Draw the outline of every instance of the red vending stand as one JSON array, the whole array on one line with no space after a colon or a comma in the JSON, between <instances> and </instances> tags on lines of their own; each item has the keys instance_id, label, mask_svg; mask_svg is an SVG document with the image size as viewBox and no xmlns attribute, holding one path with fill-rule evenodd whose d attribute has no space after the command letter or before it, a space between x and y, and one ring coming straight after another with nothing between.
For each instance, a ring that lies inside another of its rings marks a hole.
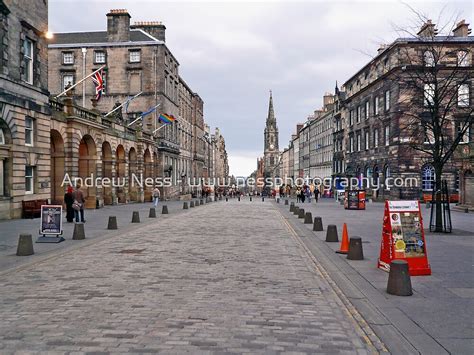
<instances>
[{"instance_id":1,"label":"red vending stand","mask_svg":"<svg viewBox=\"0 0 474 355\"><path fill-rule=\"evenodd\" d=\"M402 259L408 262L410 276L427 275L431 275L431 269L427 257L426 246L421 213L419 201L385 201L385 208L382 235L382 240L380 253L380 257L378 261L378 267L389 272L391 261L395 259Z\"/></svg>"}]
</instances>

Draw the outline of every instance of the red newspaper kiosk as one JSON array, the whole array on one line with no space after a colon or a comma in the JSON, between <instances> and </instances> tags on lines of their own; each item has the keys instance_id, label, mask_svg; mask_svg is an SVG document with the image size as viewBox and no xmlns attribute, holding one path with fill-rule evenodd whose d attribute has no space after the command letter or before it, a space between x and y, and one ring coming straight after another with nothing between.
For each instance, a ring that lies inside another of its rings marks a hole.
<instances>
[{"instance_id":1,"label":"red newspaper kiosk","mask_svg":"<svg viewBox=\"0 0 474 355\"><path fill-rule=\"evenodd\" d=\"M421 213L419 201L385 201L385 208L382 235L382 240L380 253L380 257L378 261L378 268L389 271L391 261L395 259L402 259L408 262L410 276L425 275L431 275L431 270L428 261Z\"/></svg>"}]
</instances>

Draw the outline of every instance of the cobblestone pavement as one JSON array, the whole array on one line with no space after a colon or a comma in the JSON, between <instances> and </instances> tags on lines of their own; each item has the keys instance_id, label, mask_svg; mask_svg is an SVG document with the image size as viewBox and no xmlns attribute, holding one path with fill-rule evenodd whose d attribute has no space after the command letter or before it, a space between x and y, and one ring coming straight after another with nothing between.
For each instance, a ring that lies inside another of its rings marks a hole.
<instances>
[{"instance_id":1,"label":"cobblestone pavement","mask_svg":"<svg viewBox=\"0 0 474 355\"><path fill-rule=\"evenodd\" d=\"M234 201L214 203L163 219L125 234L96 242L0 277L0 353L27 352L44 352L167 353L320 353L363 354L376 352L367 336L286 225L273 204L256 204Z\"/></svg>"}]
</instances>

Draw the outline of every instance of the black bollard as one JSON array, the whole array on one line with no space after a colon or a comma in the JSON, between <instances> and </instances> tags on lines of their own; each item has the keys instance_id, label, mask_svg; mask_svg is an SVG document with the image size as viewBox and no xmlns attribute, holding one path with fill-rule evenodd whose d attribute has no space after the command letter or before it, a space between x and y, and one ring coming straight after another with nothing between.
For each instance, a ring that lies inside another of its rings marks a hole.
<instances>
[{"instance_id":1,"label":"black bollard","mask_svg":"<svg viewBox=\"0 0 474 355\"><path fill-rule=\"evenodd\" d=\"M311 212L306 212L304 219L304 224L309 224L313 223L312 214Z\"/></svg>"},{"instance_id":2,"label":"black bollard","mask_svg":"<svg viewBox=\"0 0 474 355\"><path fill-rule=\"evenodd\" d=\"M226 202L228 202L228 198L226 196Z\"/></svg>"},{"instance_id":3,"label":"black bollard","mask_svg":"<svg viewBox=\"0 0 474 355\"><path fill-rule=\"evenodd\" d=\"M305 216L305 210L302 208L298 210L298 217L299 219L303 219Z\"/></svg>"},{"instance_id":4,"label":"black bollard","mask_svg":"<svg viewBox=\"0 0 474 355\"><path fill-rule=\"evenodd\" d=\"M34 253L33 245L32 240L32 235L30 234L21 234L20 233L17 247L17 251L16 255L19 256L26 256L33 255Z\"/></svg>"},{"instance_id":5,"label":"black bollard","mask_svg":"<svg viewBox=\"0 0 474 355\"><path fill-rule=\"evenodd\" d=\"M263 196L262 198L262 202L266 201L265 200Z\"/></svg>"},{"instance_id":6,"label":"black bollard","mask_svg":"<svg viewBox=\"0 0 474 355\"><path fill-rule=\"evenodd\" d=\"M290 212L294 212L295 205L294 207L293 203L291 206L290 204L290 209L289 210Z\"/></svg>"},{"instance_id":7,"label":"black bollard","mask_svg":"<svg viewBox=\"0 0 474 355\"><path fill-rule=\"evenodd\" d=\"M163 205L162 210L162 214L168 214L168 209L167 205Z\"/></svg>"},{"instance_id":8,"label":"black bollard","mask_svg":"<svg viewBox=\"0 0 474 355\"><path fill-rule=\"evenodd\" d=\"M183 202L183 209L188 209L188 203L187 202Z\"/></svg>"},{"instance_id":9,"label":"black bollard","mask_svg":"<svg viewBox=\"0 0 474 355\"><path fill-rule=\"evenodd\" d=\"M200 205L204 205L204 203L203 199L200 199Z\"/></svg>"},{"instance_id":10,"label":"black bollard","mask_svg":"<svg viewBox=\"0 0 474 355\"><path fill-rule=\"evenodd\" d=\"M117 230L118 228L117 224L117 220L116 216L109 216L108 224L107 229L110 230Z\"/></svg>"},{"instance_id":11,"label":"black bollard","mask_svg":"<svg viewBox=\"0 0 474 355\"><path fill-rule=\"evenodd\" d=\"M194 201L190 201L190 208L194 208L195 206L194 205Z\"/></svg>"},{"instance_id":12,"label":"black bollard","mask_svg":"<svg viewBox=\"0 0 474 355\"><path fill-rule=\"evenodd\" d=\"M323 229L322 218L318 216L314 218L313 231L323 231Z\"/></svg>"},{"instance_id":13,"label":"black bollard","mask_svg":"<svg viewBox=\"0 0 474 355\"><path fill-rule=\"evenodd\" d=\"M298 206L294 206L293 213L294 215L298 216L299 212L299 207Z\"/></svg>"},{"instance_id":14,"label":"black bollard","mask_svg":"<svg viewBox=\"0 0 474 355\"><path fill-rule=\"evenodd\" d=\"M288 203L288 199L285 199L285 205L286 205L290 204Z\"/></svg>"},{"instance_id":15,"label":"black bollard","mask_svg":"<svg viewBox=\"0 0 474 355\"><path fill-rule=\"evenodd\" d=\"M152 218L156 218L156 212L155 208L150 208L149 212L149 216L147 217Z\"/></svg>"},{"instance_id":16,"label":"black bollard","mask_svg":"<svg viewBox=\"0 0 474 355\"><path fill-rule=\"evenodd\" d=\"M280 201L279 197L278 199L277 197L276 202L279 203Z\"/></svg>"},{"instance_id":17,"label":"black bollard","mask_svg":"<svg viewBox=\"0 0 474 355\"><path fill-rule=\"evenodd\" d=\"M349 250L347 255L347 259L352 260L362 260L364 259L363 254L362 241L360 237L351 237L349 243Z\"/></svg>"},{"instance_id":18,"label":"black bollard","mask_svg":"<svg viewBox=\"0 0 474 355\"><path fill-rule=\"evenodd\" d=\"M84 223L75 223L74 226L73 235L72 239L75 240L81 240L85 239L85 236Z\"/></svg>"},{"instance_id":19,"label":"black bollard","mask_svg":"<svg viewBox=\"0 0 474 355\"><path fill-rule=\"evenodd\" d=\"M328 225L326 238L326 242L338 242L338 236L337 229L336 225Z\"/></svg>"},{"instance_id":20,"label":"black bollard","mask_svg":"<svg viewBox=\"0 0 474 355\"><path fill-rule=\"evenodd\" d=\"M393 260L390 264L390 270L387 285L387 293L394 295L401 296L410 296L414 293L412 292L411 279L409 273L409 269L407 261L403 260Z\"/></svg>"},{"instance_id":21,"label":"black bollard","mask_svg":"<svg viewBox=\"0 0 474 355\"><path fill-rule=\"evenodd\" d=\"M132 219L131 223L140 223L140 221L139 212L137 211L133 211L132 215Z\"/></svg>"},{"instance_id":22,"label":"black bollard","mask_svg":"<svg viewBox=\"0 0 474 355\"><path fill-rule=\"evenodd\" d=\"M252 202L252 197L250 197L250 202Z\"/></svg>"}]
</instances>

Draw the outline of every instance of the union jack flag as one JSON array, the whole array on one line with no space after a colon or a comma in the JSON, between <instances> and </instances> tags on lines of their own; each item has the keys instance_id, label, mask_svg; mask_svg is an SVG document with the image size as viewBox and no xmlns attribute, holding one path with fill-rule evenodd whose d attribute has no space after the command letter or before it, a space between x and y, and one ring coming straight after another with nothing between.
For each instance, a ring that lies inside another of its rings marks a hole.
<instances>
[{"instance_id":1,"label":"union jack flag","mask_svg":"<svg viewBox=\"0 0 474 355\"><path fill-rule=\"evenodd\" d=\"M92 79L95 85L96 100L98 101L105 92L105 82L104 73L103 69L95 73L92 77Z\"/></svg>"}]
</instances>

